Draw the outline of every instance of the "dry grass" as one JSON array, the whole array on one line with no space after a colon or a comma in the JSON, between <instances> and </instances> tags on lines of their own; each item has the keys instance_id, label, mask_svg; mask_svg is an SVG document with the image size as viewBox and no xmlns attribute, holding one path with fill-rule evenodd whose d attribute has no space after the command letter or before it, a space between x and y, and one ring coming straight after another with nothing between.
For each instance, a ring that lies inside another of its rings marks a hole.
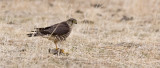
<instances>
[{"instance_id":1,"label":"dry grass","mask_svg":"<svg viewBox=\"0 0 160 68\"><path fill-rule=\"evenodd\" d=\"M160 7L159 9L160 4L160 0L89 0L91 1L83 0L0 0L0 68L68 68L100 68L133 68L160 68ZM78 21L78 25L76 25L71 34L63 44L60 46L71 54L68 56L56 56L48 53L48 48L55 48L54 44L46 39L38 37L33 38L29 38L25 35L35 27L43 27L57 23L65 20L71 17L75 17ZM83 22L84 20L88 20L87 22Z\"/></svg>"}]
</instances>

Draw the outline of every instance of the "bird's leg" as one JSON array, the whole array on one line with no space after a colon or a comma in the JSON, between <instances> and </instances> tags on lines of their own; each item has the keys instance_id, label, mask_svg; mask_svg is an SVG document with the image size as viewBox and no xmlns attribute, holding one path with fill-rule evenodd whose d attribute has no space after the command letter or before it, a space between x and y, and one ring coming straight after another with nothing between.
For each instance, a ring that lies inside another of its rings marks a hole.
<instances>
[{"instance_id":1,"label":"bird's leg","mask_svg":"<svg viewBox=\"0 0 160 68\"><path fill-rule=\"evenodd\" d=\"M58 48L58 42L56 41L54 41L56 48L54 52L56 52L54 53L58 55L61 54L69 55L69 53L65 52L64 49ZM50 53L50 50L49 51Z\"/></svg>"},{"instance_id":2,"label":"bird's leg","mask_svg":"<svg viewBox=\"0 0 160 68\"><path fill-rule=\"evenodd\" d=\"M57 51L59 49L57 45L57 41L54 41L56 48Z\"/></svg>"},{"instance_id":3,"label":"bird's leg","mask_svg":"<svg viewBox=\"0 0 160 68\"><path fill-rule=\"evenodd\" d=\"M64 49L61 49L61 47L59 52L64 54L64 52L65 54ZM59 44L61 43L58 43L58 46L61 46Z\"/></svg>"},{"instance_id":4,"label":"bird's leg","mask_svg":"<svg viewBox=\"0 0 160 68\"><path fill-rule=\"evenodd\" d=\"M64 51L65 50L60 48L59 50L61 50L59 52L60 54L69 55L69 53ZM60 46L60 45L59 44L59 46Z\"/></svg>"},{"instance_id":5,"label":"bird's leg","mask_svg":"<svg viewBox=\"0 0 160 68\"><path fill-rule=\"evenodd\" d=\"M62 50L63 50L64 53L64 50L62 49L60 48L56 49L59 50L60 53L62 53ZM60 47L59 43L57 43L57 47L58 45Z\"/></svg>"}]
</instances>

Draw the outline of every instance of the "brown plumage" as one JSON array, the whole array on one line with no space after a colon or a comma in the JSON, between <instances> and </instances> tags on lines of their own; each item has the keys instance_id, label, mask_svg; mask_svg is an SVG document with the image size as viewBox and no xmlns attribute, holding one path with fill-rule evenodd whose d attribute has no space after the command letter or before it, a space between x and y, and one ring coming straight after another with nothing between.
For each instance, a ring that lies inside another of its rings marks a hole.
<instances>
[{"instance_id":1,"label":"brown plumage","mask_svg":"<svg viewBox=\"0 0 160 68\"><path fill-rule=\"evenodd\" d=\"M77 24L77 20L73 18L71 18L66 21L52 25L44 28L34 28L37 30L33 31L30 32L33 32L28 34L27 33L28 37L41 36L48 39L53 41L55 44L57 49L57 42L64 41L69 35L72 29L72 26L75 24Z\"/></svg>"}]
</instances>

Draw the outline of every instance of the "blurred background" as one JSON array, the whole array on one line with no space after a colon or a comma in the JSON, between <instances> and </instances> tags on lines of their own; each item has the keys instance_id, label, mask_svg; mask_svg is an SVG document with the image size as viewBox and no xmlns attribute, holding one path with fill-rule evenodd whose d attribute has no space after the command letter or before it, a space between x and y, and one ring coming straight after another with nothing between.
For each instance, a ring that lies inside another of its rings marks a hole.
<instances>
[{"instance_id":1,"label":"blurred background","mask_svg":"<svg viewBox=\"0 0 160 68\"><path fill-rule=\"evenodd\" d=\"M133 68L160 67L160 6L160 0L0 0L0 63L0 68L61 68L65 67L72 68L83 68L81 67L87 68L91 67L100 68L121 68L125 67L128 68L132 67ZM58 23L66 20L70 18L74 18L78 20L78 23L66 41L60 46L71 54L68 56L56 56L48 53L48 48L55 48L53 43L47 40L40 37L33 38L29 38L25 35L32 30L37 27L44 27Z\"/></svg>"}]
</instances>

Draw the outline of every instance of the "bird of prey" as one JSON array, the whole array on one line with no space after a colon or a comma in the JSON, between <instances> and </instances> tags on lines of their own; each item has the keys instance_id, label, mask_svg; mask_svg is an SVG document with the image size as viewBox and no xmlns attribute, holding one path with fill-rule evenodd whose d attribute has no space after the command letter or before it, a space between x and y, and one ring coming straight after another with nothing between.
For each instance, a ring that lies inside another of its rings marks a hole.
<instances>
[{"instance_id":1,"label":"bird of prey","mask_svg":"<svg viewBox=\"0 0 160 68\"><path fill-rule=\"evenodd\" d=\"M30 37L41 36L44 38L46 38L54 42L57 50L59 49L57 45L57 43L62 41L66 40L66 39L70 34L71 31L74 24L77 24L77 20L73 18L68 19L67 21L63 21L63 22L52 25L47 27L41 28L35 28L36 30L35 31L31 31L31 33L27 34L29 38ZM64 50L61 51L64 52Z\"/></svg>"}]
</instances>

